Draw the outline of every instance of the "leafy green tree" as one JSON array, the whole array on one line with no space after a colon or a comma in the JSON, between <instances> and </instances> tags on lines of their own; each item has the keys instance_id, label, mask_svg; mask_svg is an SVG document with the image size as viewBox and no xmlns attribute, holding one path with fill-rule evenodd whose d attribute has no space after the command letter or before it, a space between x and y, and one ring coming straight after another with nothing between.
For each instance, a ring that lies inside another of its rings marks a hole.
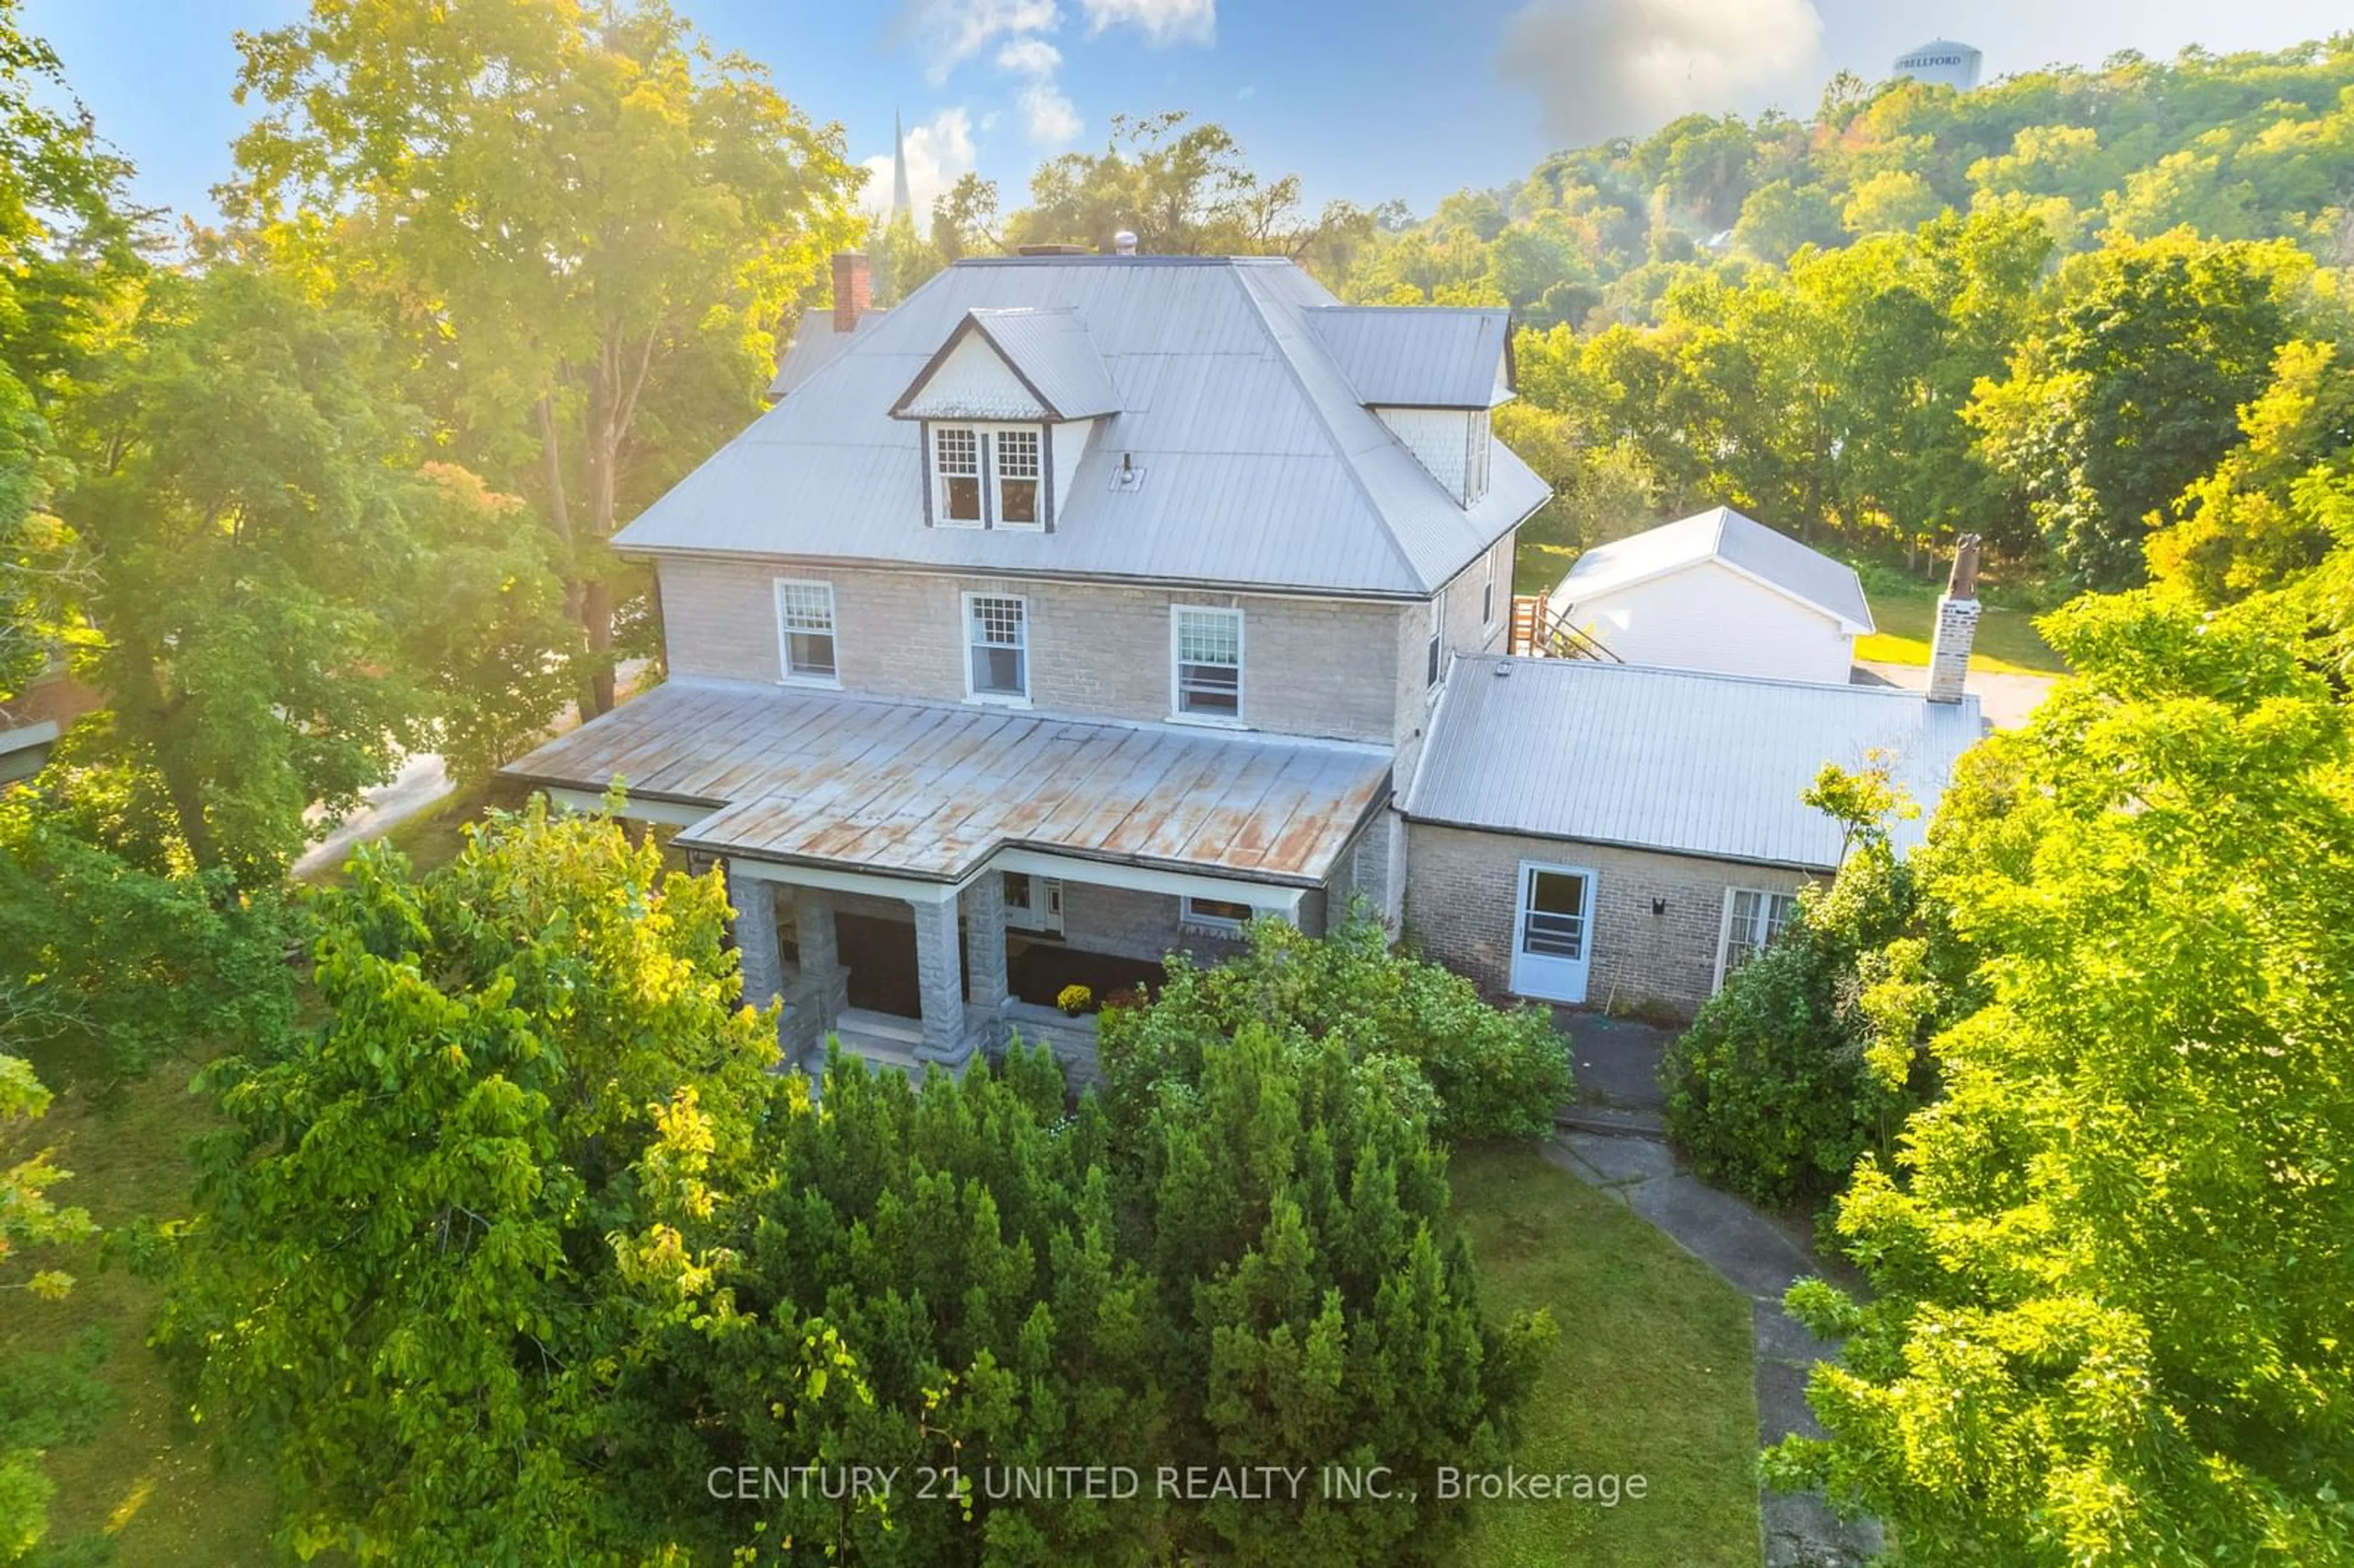
<instances>
[{"instance_id":1,"label":"leafy green tree","mask_svg":"<svg viewBox=\"0 0 2354 1568\"><path fill-rule=\"evenodd\" d=\"M498 0L440 9L355 6L319 0L306 22L241 37L240 94L266 106L237 147L243 185L232 194L231 215L266 229L278 248L368 299L434 368L415 396L456 431L469 465L536 501L559 548L577 641L583 706L592 715L612 705L616 593L607 541L628 506L642 505L750 418L775 357L777 324L820 278L825 255L854 238L856 172L844 159L841 128L814 126L743 56L717 53L660 0Z\"/></svg>"},{"instance_id":2,"label":"leafy green tree","mask_svg":"<svg viewBox=\"0 0 2354 1568\"><path fill-rule=\"evenodd\" d=\"M1840 216L1843 228L1859 235L1908 231L1936 217L1946 207L1941 197L1924 178L1906 170L1888 170L1856 184Z\"/></svg>"},{"instance_id":3,"label":"leafy green tree","mask_svg":"<svg viewBox=\"0 0 2354 1568\"><path fill-rule=\"evenodd\" d=\"M1827 766L1807 800L1842 824L1849 847L1832 884L1805 890L1796 915L1777 940L1731 974L1662 1061L1669 1131L1700 1173L1757 1202L1776 1206L1819 1200L1841 1189L1867 1150L1885 1158L1908 1114L1928 1098L1935 1084L1925 1046L1934 1022L1925 1009L1961 986L1968 969L1950 937L1920 905L1914 872L1889 841L1891 821L1912 809L1892 793L1883 767L1855 773Z\"/></svg>"},{"instance_id":4,"label":"leafy green tree","mask_svg":"<svg viewBox=\"0 0 2354 1568\"><path fill-rule=\"evenodd\" d=\"M86 1212L78 1208L59 1208L48 1195L48 1189L72 1173L55 1165L51 1151L43 1149L0 1170L0 1289L23 1290L55 1300L69 1294L74 1283L70 1275L53 1268L39 1268L23 1277L11 1259L27 1248L45 1249L85 1241L97 1233ZM16 1432L0 1433L0 1553L12 1562L25 1559L46 1535L48 1505L55 1488L40 1469L38 1449L16 1446ZM18 1136L45 1114L51 1097L23 1057L0 1053L0 1136L12 1149ZM0 991L0 1027L5 1027L19 999Z\"/></svg>"},{"instance_id":5,"label":"leafy green tree","mask_svg":"<svg viewBox=\"0 0 2354 1568\"><path fill-rule=\"evenodd\" d=\"M178 877L137 867L88 841L52 792L75 787L48 780L0 799L0 1050L19 1054L33 1049L100 1080L135 1074L167 1057L239 1040L265 1052L291 1028L294 1008L292 981L284 959L290 922L271 895L229 896L221 878Z\"/></svg>"},{"instance_id":6,"label":"leafy green tree","mask_svg":"<svg viewBox=\"0 0 2354 1568\"><path fill-rule=\"evenodd\" d=\"M2353 1370L2344 1353L2353 1259L2354 1090L2343 1065L2354 1038L2354 745L2341 688L2307 661L2315 604L2288 589L2204 613L2185 596L2147 591L2082 599L2044 624L2073 670L2024 730L1997 735L1945 801L1923 893L1982 958L1973 974L1982 991L1935 1040L1946 1096L1914 1117L1892 1163L1868 1158L1839 1210L1838 1227L1874 1287L1868 1304L1816 1283L1794 1290L1790 1305L1819 1332L1849 1336L1841 1365L1818 1371L1809 1395L1829 1438L1785 1442L1772 1472L1882 1516L1909 1563L2319 1563L2354 1561Z\"/></svg>"},{"instance_id":7,"label":"leafy green tree","mask_svg":"<svg viewBox=\"0 0 2354 1568\"><path fill-rule=\"evenodd\" d=\"M2237 409L2262 391L2275 354L2293 334L2293 294L2313 264L2285 243L2212 245L2179 236L2083 258L2062 271L2058 305L2046 327L2022 343L2006 380L1981 386L1967 413L1986 460L2024 491L2033 516L2063 567L2087 586L2113 588L2142 579L2144 540L2158 515L2230 450L2238 433Z\"/></svg>"},{"instance_id":8,"label":"leafy green tree","mask_svg":"<svg viewBox=\"0 0 2354 1568\"><path fill-rule=\"evenodd\" d=\"M273 883L308 835L303 812L315 801L337 810L389 773L398 748L423 739L427 698L410 675L397 616L409 534L401 513L408 480L396 465L407 438L369 373L371 347L363 323L312 306L283 278L226 263L196 279L157 278L142 326L120 370L72 408L80 471L55 505L90 567L82 608L96 633L81 667L113 701L105 724L87 727L84 756L155 776L176 837L196 869L224 868L249 887Z\"/></svg>"},{"instance_id":9,"label":"leafy green tree","mask_svg":"<svg viewBox=\"0 0 2354 1568\"><path fill-rule=\"evenodd\" d=\"M1795 252L1807 246L1823 247L1838 243L1844 238L1840 207L1830 194L1819 185L1794 185L1786 180L1776 180L1758 187L1746 197L1733 230L1733 244L1745 254L1776 264L1787 262Z\"/></svg>"},{"instance_id":10,"label":"leafy green tree","mask_svg":"<svg viewBox=\"0 0 2354 1568\"><path fill-rule=\"evenodd\" d=\"M2270 386L2238 415L2243 440L2179 498L2177 520L2149 535L2147 552L2154 581L2184 585L2205 602L2215 603L2282 585L2317 566L2335 541L2319 503L2333 484L2354 481L2354 378L2336 344L2299 340L2284 344L2274 359Z\"/></svg>"},{"instance_id":11,"label":"leafy green tree","mask_svg":"<svg viewBox=\"0 0 2354 1568\"><path fill-rule=\"evenodd\" d=\"M1278 254L1344 270L1347 249L1371 232L1371 217L1350 204L1335 200L1313 217L1302 212L1298 175L1265 179L1250 169L1231 132L1213 122L1188 123L1188 115L1174 111L1149 116L1113 115L1109 140L1102 153L1067 153L1039 166L1030 183L1031 205L1008 220L1005 243L1077 243L1090 249L1108 249L1113 235L1123 228L1137 234L1140 250L1158 254Z\"/></svg>"},{"instance_id":12,"label":"leafy green tree","mask_svg":"<svg viewBox=\"0 0 2354 1568\"><path fill-rule=\"evenodd\" d=\"M643 1562L676 1498L625 1483L611 1466L647 1429L633 1380L650 1344L702 1298L712 1262L699 1245L729 1184L746 1176L755 1125L773 1104L789 1110L791 1081L772 1077L774 1020L738 1004L720 880L663 872L661 851L603 817L550 819L538 803L479 832L453 863L419 883L396 853L369 846L355 859L351 887L322 900L315 977L328 1016L313 1038L275 1054L225 1059L201 1077L232 1126L206 1143L197 1209L157 1338L186 1369L195 1414L277 1479L282 1541L305 1556L333 1547L357 1561L441 1563Z\"/></svg>"},{"instance_id":13,"label":"leafy green tree","mask_svg":"<svg viewBox=\"0 0 2354 1568\"><path fill-rule=\"evenodd\" d=\"M1354 1059L1401 1071L1431 1107L1435 1132L1449 1139L1542 1135L1570 1088L1566 1050L1542 1008L1501 1012L1484 1003L1469 981L1435 963L1397 951L1379 921L1354 912L1329 936L1310 938L1279 919L1253 921L1244 952L1207 969L1174 956L1150 1007L1109 1011L1102 1022L1101 1054L1116 1124L1131 1130L1141 1124L1165 1083L1197 1083L1205 1063L1248 1023L1259 1023L1297 1044L1332 1040Z\"/></svg>"},{"instance_id":14,"label":"leafy green tree","mask_svg":"<svg viewBox=\"0 0 2354 1568\"><path fill-rule=\"evenodd\" d=\"M20 28L17 0L0 0L0 705L44 670L65 633L72 585L68 566L37 510L70 471L58 447L48 408L72 383L125 281L139 271L137 219L122 196L129 165L105 148L90 119L58 105L67 89L61 67L48 45Z\"/></svg>"}]
</instances>

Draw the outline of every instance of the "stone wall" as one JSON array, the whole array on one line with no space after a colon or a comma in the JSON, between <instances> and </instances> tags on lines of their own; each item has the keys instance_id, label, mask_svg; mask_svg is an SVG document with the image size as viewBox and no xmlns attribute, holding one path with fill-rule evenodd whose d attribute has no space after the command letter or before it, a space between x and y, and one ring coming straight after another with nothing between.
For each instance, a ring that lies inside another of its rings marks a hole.
<instances>
[{"instance_id":1,"label":"stone wall","mask_svg":"<svg viewBox=\"0 0 2354 1568\"><path fill-rule=\"evenodd\" d=\"M1423 624L1423 607L1271 595L1236 595L842 567L829 562L676 560L659 567L671 671L676 675L773 682L780 677L773 582L779 578L830 581L834 588L838 666L843 690L867 694L960 702L966 698L965 592L1013 595L1026 600L1031 702L1037 710L1066 715L1161 722L1172 713L1172 606L1241 607L1244 611L1244 719L1248 727L1272 733L1379 743L1393 738L1400 683L1394 665L1405 621ZM1477 626L1477 585L1468 616Z\"/></svg>"},{"instance_id":2,"label":"stone wall","mask_svg":"<svg viewBox=\"0 0 2354 1568\"><path fill-rule=\"evenodd\" d=\"M1528 836L1479 832L1414 822L1409 825L1405 922L1408 938L1420 951L1465 974L1494 996L1508 993L1520 864L1524 859L1591 870L1596 879L1587 1005L1624 1012L1651 1005L1687 1017L1712 992L1729 887L1793 892L1811 878L1787 870Z\"/></svg>"}]
</instances>

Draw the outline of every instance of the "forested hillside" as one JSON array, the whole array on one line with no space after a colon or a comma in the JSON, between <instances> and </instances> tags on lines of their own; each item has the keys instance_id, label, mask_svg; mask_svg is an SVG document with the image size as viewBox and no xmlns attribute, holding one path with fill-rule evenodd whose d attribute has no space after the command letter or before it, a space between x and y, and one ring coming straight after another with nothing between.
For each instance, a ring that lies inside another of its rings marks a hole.
<instances>
[{"instance_id":1,"label":"forested hillside","mask_svg":"<svg viewBox=\"0 0 2354 1568\"><path fill-rule=\"evenodd\" d=\"M1032 179L1027 205L1000 218L995 187L970 175L938 205L928 238L907 227L875 236L887 289L906 290L951 257L1043 240L1099 244L1129 227L1148 252L1274 251L1297 256L1346 299L1395 304L1506 305L1515 313L1522 397L1499 430L1553 482L1561 498L1530 532L1532 569L1556 570L1575 548L1705 504L1728 501L1787 529L1923 568L1959 532L1985 535L2011 582L2115 587L2140 579L2144 535L2240 438L2236 411L2285 377L2314 381L2309 341L2343 341L2346 268L2354 247L2354 34L2272 53L2113 58L2097 70L2052 69L2009 78L1967 94L1906 80L1872 87L1847 74L1830 82L1814 119L1690 115L1653 133L1554 154L1515 185L1460 191L1419 222L1396 207L1299 209L1297 178L1260 175L1224 129L1171 115L1120 122L1105 150L1051 160Z\"/></svg>"}]
</instances>

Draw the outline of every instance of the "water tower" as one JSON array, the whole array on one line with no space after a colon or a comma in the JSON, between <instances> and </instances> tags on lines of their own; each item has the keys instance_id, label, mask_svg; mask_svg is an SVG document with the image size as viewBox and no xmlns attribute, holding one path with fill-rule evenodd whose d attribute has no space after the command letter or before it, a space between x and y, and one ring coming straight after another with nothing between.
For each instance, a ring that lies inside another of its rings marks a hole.
<instances>
[{"instance_id":1,"label":"water tower","mask_svg":"<svg viewBox=\"0 0 2354 1568\"><path fill-rule=\"evenodd\" d=\"M1899 56L1893 63L1893 75L1948 86L1959 91L1969 91L1978 83L1983 59L1982 51L1966 44L1940 38L1933 39Z\"/></svg>"}]
</instances>

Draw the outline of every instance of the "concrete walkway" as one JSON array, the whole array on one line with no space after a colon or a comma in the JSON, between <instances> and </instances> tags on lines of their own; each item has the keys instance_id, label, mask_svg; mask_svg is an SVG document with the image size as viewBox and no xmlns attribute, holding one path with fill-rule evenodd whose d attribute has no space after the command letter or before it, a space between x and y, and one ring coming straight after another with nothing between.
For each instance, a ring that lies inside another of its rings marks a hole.
<instances>
[{"instance_id":1,"label":"concrete walkway","mask_svg":"<svg viewBox=\"0 0 2354 1568\"><path fill-rule=\"evenodd\" d=\"M1829 1273L1801 1240L1742 1201L1679 1169L1665 1142L1644 1137L1572 1129L1560 1132L1545 1148L1546 1158L1620 1201L1715 1270L1750 1298L1755 1343L1755 1382L1761 1446L1792 1434L1822 1436L1805 1400L1805 1386L1813 1363L1835 1357L1838 1346L1816 1339L1781 1308L1782 1296L1796 1279ZM1760 1496L1763 1556L1766 1568L1856 1568L1882 1551L1882 1533L1872 1521L1842 1522L1819 1496L1783 1493L1767 1489Z\"/></svg>"}]
</instances>

